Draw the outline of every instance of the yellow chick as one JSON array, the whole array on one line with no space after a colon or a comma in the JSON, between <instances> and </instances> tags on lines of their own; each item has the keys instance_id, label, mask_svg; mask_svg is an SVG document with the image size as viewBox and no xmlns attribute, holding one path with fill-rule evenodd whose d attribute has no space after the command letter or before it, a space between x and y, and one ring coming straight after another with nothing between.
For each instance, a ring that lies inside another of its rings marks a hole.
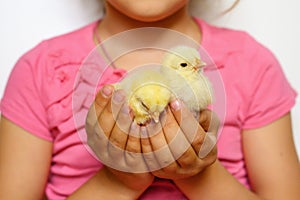
<instances>
[{"instance_id":1,"label":"yellow chick","mask_svg":"<svg viewBox=\"0 0 300 200\"><path fill-rule=\"evenodd\" d=\"M129 74L122 80L118 83L114 85L116 89L122 89L126 92L127 96L127 100L130 108L133 113L135 122L140 125L145 125L153 119L158 124L160 115L168 104L170 100L171 94L169 89L165 78L161 74L158 70L154 69L141 68L140 69L133 71L133 73Z\"/></svg>"},{"instance_id":2,"label":"yellow chick","mask_svg":"<svg viewBox=\"0 0 300 200\"><path fill-rule=\"evenodd\" d=\"M164 76L168 78L168 81L173 93L177 96L177 98L181 99L191 111L195 112L196 117L198 117L199 111L205 108L212 103L213 96L213 92L211 84L207 77L202 73L202 68L207 64L201 60L199 52L195 49L190 47L184 46L178 46L171 49L167 52L162 61L162 66L161 71Z\"/></svg>"}]
</instances>

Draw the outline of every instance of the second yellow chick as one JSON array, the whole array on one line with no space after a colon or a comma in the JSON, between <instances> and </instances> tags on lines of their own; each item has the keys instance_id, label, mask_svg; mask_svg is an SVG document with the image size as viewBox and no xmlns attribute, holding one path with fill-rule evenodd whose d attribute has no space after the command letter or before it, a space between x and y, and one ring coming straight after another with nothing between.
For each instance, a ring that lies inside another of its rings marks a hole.
<instances>
[{"instance_id":1,"label":"second yellow chick","mask_svg":"<svg viewBox=\"0 0 300 200\"><path fill-rule=\"evenodd\" d=\"M211 84L208 78L204 74L202 69L206 64L201 58L199 53L197 49L191 47L185 46L176 46L168 51L162 61L162 65L161 70L162 74L168 79L168 84L173 92L177 98L181 99L185 104L195 115L195 117L198 117L199 111L205 108L212 103L213 99L213 89Z\"/></svg>"}]
</instances>

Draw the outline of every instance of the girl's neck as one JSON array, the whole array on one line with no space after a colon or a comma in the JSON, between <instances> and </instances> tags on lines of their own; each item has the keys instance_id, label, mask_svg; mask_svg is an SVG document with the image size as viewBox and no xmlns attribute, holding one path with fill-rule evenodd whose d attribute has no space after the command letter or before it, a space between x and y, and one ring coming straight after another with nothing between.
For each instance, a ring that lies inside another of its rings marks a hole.
<instances>
[{"instance_id":1,"label":"girl's neck","mask_svg":"<svg viewBox=\"0 0 300 200\"><path fill-rule=\"evenodd\" d=\"M106 6L106 13L98 27L98 34L100 34L100 38L103 40L115 34L128 30L136 28L147 27L158 27L170 29L180 32L190 37L199 42L200 42L201 38L201 34L198 26L194 19L190 16L188 12L187 7L184 7L175 13L170 16L158 21L152 22L144 22L138 21L129 17L118 11L114 8L108 4Z\"/></svg>"}]
</instances>

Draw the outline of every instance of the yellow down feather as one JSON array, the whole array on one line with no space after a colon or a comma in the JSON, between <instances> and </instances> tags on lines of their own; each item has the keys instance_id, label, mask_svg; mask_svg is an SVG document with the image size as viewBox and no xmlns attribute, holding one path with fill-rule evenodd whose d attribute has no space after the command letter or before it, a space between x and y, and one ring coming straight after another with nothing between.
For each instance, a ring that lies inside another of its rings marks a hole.
<instances>
[{"instance_id":1,"label":"yellow down feather","mask_svg":"<svg viewBox=\"0 0 300 200\"><path fill-rule=\"evenodd\" d=\"M212 103L213 97L213 92L211 84L207 77L203 73L202 68L207 64L201 60L199 52L195 49L190 47L184 46L177 46L166 53L165 57L163 58L161 71L163 76L167 78L168 84L175 95L184 102L186 106L198 116L200 110L205 108Z\"/></svg>"},{"instance_id":2,"label":"yellow down feather","mask_svg":"<svg viewBox=\"0 0 300 200\"><path fill-rule=\"evenodd\" d=\"M144 125L149 122L153 119L157 123L159 120L160 113L162 113L170 101L171 93L169 89L165 78L161 74L158 70L154 69L141 68L135 71L134 71L116 85L116 89L122 89L126 91L128 104L131 109L133 113L135 122L140 125Z\"/></svg>"},{"instance_id":3,"label":"yellow down feather","mask_svg":"<svg viewBox=\"0 0 300 200\"><path fill-rule=\"evenodd\" d=\"M115 85L117 89L123 89L127 95L127 100L130 108L133 113L135 122L140 125L145 125L152 119L158 123L160 114L162 113L170 101L175 97L181 99L189 109L195 113L195 116L198 116L200 110L205 108L212 103L212 88L209 81L202 72L202 68L206 65L201 59L198 51L193 48L185 46L178 46L167 52L162 61L161 65L157 69L155 66L148 68L144 68L142 67L129 73L125 78Z\"/></svg>"}]
</instances>

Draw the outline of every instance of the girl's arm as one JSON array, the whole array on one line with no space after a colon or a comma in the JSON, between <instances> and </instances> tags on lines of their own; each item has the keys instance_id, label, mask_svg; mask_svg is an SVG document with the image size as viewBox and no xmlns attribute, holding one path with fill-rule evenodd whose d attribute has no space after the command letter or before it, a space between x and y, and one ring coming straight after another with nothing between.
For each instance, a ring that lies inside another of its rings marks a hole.
<instances>
[{"instance_id":1,"label":"girl's arm","mask_svg":"<svg viewBox=\"0 0 300 200\"><path fill-rule=\"evenodd\" d=\"M6 200L15 199L43 199L51 162L52 148L52 143L34 136L16 125L6 118L2 116L0 124L0 199ZM110 198L117 199L133 199L139 196L143 191L134 190L129 188L112 174L107 168L103 168L80 188L75 193L71 195L70 199L106 199Z\"/></svg>"},{"instance_id":2,"label":"girl's arm","mask_svg":"<svg viewBox=\"0 0 300 200\"><path fill-rule=\"evenodd\" d=\"M99 172L79 188L77 191L67 198L69 200L78 200L82 199L89 200L115 199L124 200L130 200L137 199L144 191L144 189L136 190L129 187L123 182L107 168L103 167ZM132 176L130 173L128 176Z\"/></svg>"},{"instance_id":3,"label":"girl's arm","mask_svg":"<svg viewBox=\"0 0 300 200\"><path fill-rule=\"evenodd\" d=\"M218 161L213 164L200 173L193 177L175 181L178 187L191 199L272 199L276 200L285 199L293 200L299 199L300 193L300 175L299 164L292 137L290 114L288 114L272 123L264 127L253 130L248 130L243 132L243 142L246 166L249 173L249 178L255 194L248 190L227 172Z\"/></svg>"},{"instance_id":4,"label":"girl's arm","mask_svg":"<svg viewBox=\"0 0 300 200\"><path fill-rule=\"evenodd\" d=\"M0 122L0 199L42 199L44 195L44 191L48 176L50 167L52 151L52 143L48 141L39 138L22 129L6 118L2 116Z\"/></svg>"},{"instance_id":5,"label":"girl's arm","mask_svg":"<svg viewBox=\"0 0 300 200\"><path fill-rule=\"evenodd\" d=\"M44 195L49 173L52 155L52 143L48 141L39 138L22 129L6 118L2 116L0 127L0 199L42 199ZM84 184L73 194L68 199L106 199L110 198L117 199L136 199L147 187L153 181L153 177L150 173L146 174L134 174L118 171L104 167L89 180ZM99 103L99 110L110 108L110 104L107 105L109 98L105 98L99 94L97 100ZM111 113L107 112L101 116L108 119Z\"/></svg>"},{"instance_id":6,"label":"girl's arm","mask_svg":"<svg viewBox=\"0 0 300 200\"><path fill-rule=\"evenodd\" d=\"M300 198L300 167L299 162L295 148L293 138L290 114L289 113L276 121L264 127L252 130L247 130L243 132L243 137L245 160L252 187L257 194L268 199L287 199L291 200Z\"/></svg>"}]
</instances>

